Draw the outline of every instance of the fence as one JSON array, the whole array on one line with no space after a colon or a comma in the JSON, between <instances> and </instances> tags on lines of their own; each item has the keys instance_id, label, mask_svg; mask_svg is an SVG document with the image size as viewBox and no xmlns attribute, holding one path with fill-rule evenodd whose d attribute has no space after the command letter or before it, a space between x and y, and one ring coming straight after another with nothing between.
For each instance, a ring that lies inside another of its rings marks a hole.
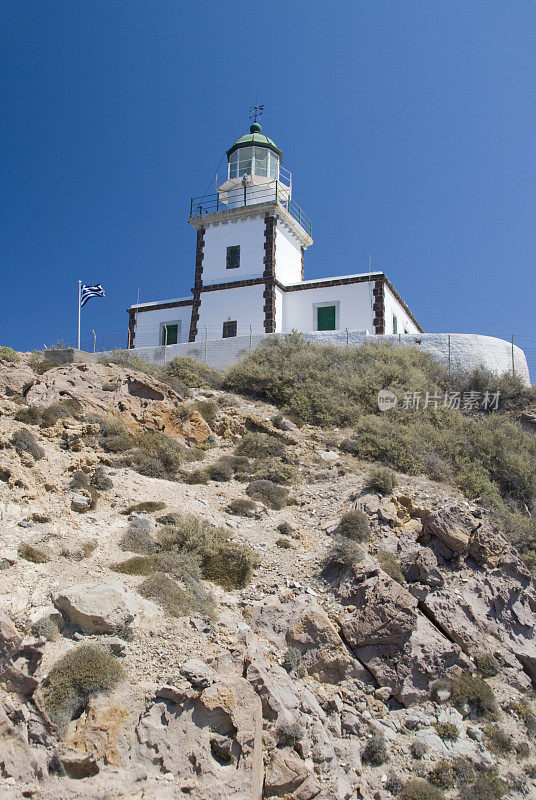
<instances>
[{"instance_id":1,"label":"fence","mask_svg":"<svg viewBox=\"0 0 536 800\"><path fill-rule=\"evenodd\" d=\"M536 384L536 337L523 335L498 338L474 334L420 334L372 335L367 331L338 330L319 332L302 332L303 338L320 343L333 344L342 347L358 346L368 339L387 341L397 344L415 344L449 368L463 367L469 370L483 365L497 374L508 373L519 376L528 383ZM134 353L153 363L164 364L176 357L185 356L201 361L219 369L223 369L245 356L266 339L290 332L285 330L277 334L267 334L257 326L242 325L235 336L223 339L220 330L203 328L198 332L197 341L190 343L185 341L169 345L157 344L159 340L158 331L146 332L144 341L136 335ZM125 350L128 339L128 330L122 332L98 334L84 340L82 349L95 354L118 349ZM84 346L88 340L90 347Z\"/></svg>"}]
</instances>

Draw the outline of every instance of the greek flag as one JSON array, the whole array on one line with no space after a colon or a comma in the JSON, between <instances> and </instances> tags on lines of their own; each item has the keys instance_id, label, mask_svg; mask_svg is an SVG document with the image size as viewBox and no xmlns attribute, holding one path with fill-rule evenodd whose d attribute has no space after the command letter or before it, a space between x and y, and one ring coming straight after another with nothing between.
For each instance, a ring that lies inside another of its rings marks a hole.
<instances>
[{"instance_id":1,"label":"greek flag","mask_svg":"<svg viewBox=\"0 0 536 800\"><path fill-rule=\"evenodd\" d=\"M94 285L87 285L81 284L80 302L80 306L83 307L87 302L90 298L95 297L105 298L105 292L100 284Z\"/></svg>"}]
</instances>

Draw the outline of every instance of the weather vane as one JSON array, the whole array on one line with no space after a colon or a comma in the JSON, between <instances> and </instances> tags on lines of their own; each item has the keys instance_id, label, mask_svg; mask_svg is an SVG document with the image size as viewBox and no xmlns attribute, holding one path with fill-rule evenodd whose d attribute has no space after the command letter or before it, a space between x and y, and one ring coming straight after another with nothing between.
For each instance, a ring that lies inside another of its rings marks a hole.
<instances>
[{"instance_id":1,"label":"weather vane","mask_svg":"<svg viewBox=\"0 0 536 800\"><path fill-rule=\"evenodd\" d=\"M250 118L256 123L262 115L264 109L264 105L256 105L254 106L250 106Z\"/></svg>"}]
</instances>

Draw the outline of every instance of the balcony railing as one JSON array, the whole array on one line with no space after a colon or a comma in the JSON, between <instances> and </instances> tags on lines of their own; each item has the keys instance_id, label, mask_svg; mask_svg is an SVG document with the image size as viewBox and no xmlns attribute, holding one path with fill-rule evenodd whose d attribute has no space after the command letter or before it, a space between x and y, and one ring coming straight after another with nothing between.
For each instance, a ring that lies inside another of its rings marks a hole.
<instances>
[{"instance_id":1,"label":"balcony railing","mask_svg":"<svg viewBox=\"0 0 536 800\"><path fill-rule=\"evenodd\" d=\"M312 228L311 221L296 202L290 198L288 188L282 183L276 181L268 186L258 185L248 185L222 192L191 198L190 211L190 217L194 217L223 211L269 203L277 204L286 210L308 234L312 236Z\"/></svg>"}]
</instances>

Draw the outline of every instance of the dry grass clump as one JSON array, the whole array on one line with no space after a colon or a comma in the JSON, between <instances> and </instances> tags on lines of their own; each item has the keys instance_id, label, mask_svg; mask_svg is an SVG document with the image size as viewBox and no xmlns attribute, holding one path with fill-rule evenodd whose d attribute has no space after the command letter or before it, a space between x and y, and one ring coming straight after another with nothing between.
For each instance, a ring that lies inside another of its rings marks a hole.
<instances>
[{"instance_id":1,"label":"dry grass clump","mask_svg":"<svg viewBox=\"0 0 536 800\"><path fill-rule=\"evenodd\" d=\"M495 719L497 715L497 703L494 692L491 688L481 676L465 671L463 671L458 674L454 675L451 682L451 696L453 701L456 706L460 707L467 703L477 715L484 716Z\"/></svg>"},{"instance_id":2,"label":"dry grass clump","mask_svg":"<svg viewBox=\"0 0 536 800\"><path fill-rule=\"evenodd\" d=\"M388 551L382 550L378 550L376 557L381 568L394 580L402 585L406 582L399 563L395 555Z\"/></svg>"},{"instance_id":3,"label":"dry grass clump","mask_svg":"<svg viewBox=\"0 0 536 800\"><path fill-rule=\"evenodd\" d=\"M246 492L252 499L260 501L273 510L280 510L287 504L289 493L287 489L269 480L254 480L246 487Z\"/></svg>"},{"instance_id":4,"label":"dry grass clump","mask_svg":"<svg viewBox=\"0 0 536 800\"><path fill-rule=\"evenodd\" d=\"M22 428L13 434L10 440L11 443L15 449L19 454L28 453L36 460L40 460L44 457L45 453L44 449L39 444L33 433L28 428Z\"/></svg>"},{"instance_id":5,"label":"dry grass clump","mask_svg":"<svg viewBox=\"0 0 536 800\"><path fill-rule=\"evenodd\" d=\"M210 596L199 583L190 582L187 587L183 588L163 572L155 572L146 578L138 588L138 592L146 598L158 604L172 617L184 616L195 612L209 617L213 612L213 602Z\"/></svg>"},{"instance_id":6,"label":"dry grass clump","mask_svg":"<svg viewBox=\"0 0 536 800\"><path fill-rule=\"evenodd\" d=\"M362 752L362 759L364 763L374 766L378 766L384 763L388 760L388 754L385 739L382 734L373 734L367 741Z\"/></svg>"},{"instance_id":7,"label":"dry grass clump","mask_svg":"<svg viewBox=\"0 0 536 800\"><path fill-rule=\"evenodd\" d=\"M45 563L50 560L47 554L38 548L26 543L21 543L18 548L18 555L25 560L34 563Z\"/></svg>"},{"instance_id":8,"label":"dry grass clump","mask_svg":"<svg viewBox=\"0 0 536 800\"><path fill-rule=\"evenodd\" d=\"M352 569L364 558L364 552L355 541L341 537L337 537L329 549L323 562L322 575L327 581L336 578L345 569Z\"/></svg>"},{"instance_id":9,"label":"dry grass clump","mask_svg":"<svg viewBox=\"0 0 536 800\"><path fill-rule=\"evenodd\" d=\"M230 513L239 516L250 516L256 511L256 503L253 501L246 498L237 498L230 502L226 509Z\"/></svg>"},{"instance_id":10,"label":"dry grass clump","mask_svg":"<svg viewBox=\"0 0 536 800\"><path fill-rule=\"evenodd\" d=\"M37 425L44 429L53 426L58 420L71 418L79 420L83 418L83 412L82 405L74 398L66 398L53 403L46 407L37 407L31 406L20 409L15 415L15 419L24 423Z\"/></svg>"},{"instance_id":11,"label":"dry grass clump","mask_svg":"<svg viewBox=\"0 0 536 800\"><path fill-rule=\"evenodd\" d=\"M445 722L443 723L436 723L434 727L436 731L441 739L446 740L454 741L458 739L459 733L458 726L453 723Z\"/></svg>"},{"instance_id":12,"label":"dry grass clump","mask_svg":"<svg viewBox=\"0 0 536 800\"><path fill-rule=\"evenodd\" d=\"M353 541L364 542L370 538L371 532L370 522L366 514L361 510L355 510L343 514L340 520L338 528L338 534Z\"/></svg>"},{"instance_id":13,"label":"dry grass clump","mask_svg":"<svg viewBox=\"0 0 536 800\"><path fill-rule=\"evenodd\" d=\"M442 790L423 779L419 778L411 778L404 786L399 796L401 800L446 800L445 795Z\"/></svg>"},{"instance_id":14,"label":"dry grass clump","mask_svg":"<svg viewBox=\"0 0 536 800\"><path fill-rule=\"evenodd\" d=\"M377 466L370 471L366 479L366 483L367 487L376 490L383 494L389 494L393 491L397 484L396 474L388 467Z\"/></svg>"},{"instance_id":15,"label":"dry grass clump","mask_svg":"<svg viewBox=\"0 0 536 800\"><path fill-rule=\"evenodd\" d=\"M135 512L139 512L152 513L163 509L166 507L166 503L162 501L143 501L129 506L120 513L123 515L129 515Z\"/></svg>"},{"instance_id":16,"label":"dry grass clump","mask_svg":"<svg viewBox=\"0 0 536 800\"><path fill-rule=\"evenodd\" d=\"M120 540L119 545L122 550L142 554L147 554L156 550L156 543L151 534L152 528L150 518L137 517L131 520L127 529Z\"/></svg>"},{"instance_id":17,"label":"dry grass clump","mask_svg":"<svg viewBox=\"0 0 536 800\"><path fill-rule=\"evenodd\" d=\"M56 662L41 685L42 696L47 714L63 733L71 720L79 716L84 710L90 697L98 693L111 691L124 676L124 670L107 648L94 644L82 644L67 653Z\"/></svg>"}]
</instances>

